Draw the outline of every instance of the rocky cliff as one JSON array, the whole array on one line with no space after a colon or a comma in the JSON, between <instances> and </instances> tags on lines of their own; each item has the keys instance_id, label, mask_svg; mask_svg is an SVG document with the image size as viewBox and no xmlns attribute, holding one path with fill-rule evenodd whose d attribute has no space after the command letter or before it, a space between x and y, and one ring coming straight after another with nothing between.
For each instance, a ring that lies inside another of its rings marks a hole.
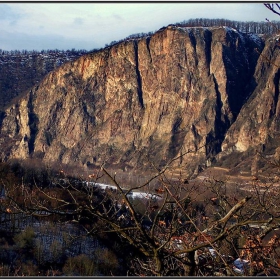
<instances>
[{"instance_id":1,"label":"rocky cliff","mask_svg":"<svg viewBox=\"0 0 280 280\"><path fill-rule=\"evenodd\" d=\"M105 161L114 167L145 169L149 161L160 167L176 156L192 151L176 162L191 174L195 173L211 165L222 165L227 160L231 166L236 166L246 153L252 156L261 149L273 154L278 151L278 120L279 70L271 61L279 65L279 51L274 42L267 41L266 45L257 35L241 33L227 27L207 28L182 28L174 26L169 26L160 30L150 37L133 40L128 40L106 48L96 53L85 55L74 61L65 64L50 73L36 86L27 92L17 101L12 104L2 113L0 122L1 132L0 144L1 158L5 160L12 158L39 158L46 162L74 163L80 166L88 167L101 165ZM231 154L236 154L234 162L229 160Z\"/></svg>"},{"instance_id":2,"label":"rocky cliff","mask_svg":"<svg viewBox=\"0 0 280 280\"><path fill-rule=\"evenodd\" d=\"M236 120L229 129L226 134L225 139L222 144L222 152L216 157L218 163L232 168L240 166L239 170L245 170L249 173L258 175L258 171L263 171L268 169L268 174L273 167L279 167L280 157L280 112L279 93L280 61L280 52L279 45L276 44L277 38L271 37L266 43L265 47L259 57L254 74L249 83L252 90L252 93L241 109Z\"/></svg>"}]
</instances>

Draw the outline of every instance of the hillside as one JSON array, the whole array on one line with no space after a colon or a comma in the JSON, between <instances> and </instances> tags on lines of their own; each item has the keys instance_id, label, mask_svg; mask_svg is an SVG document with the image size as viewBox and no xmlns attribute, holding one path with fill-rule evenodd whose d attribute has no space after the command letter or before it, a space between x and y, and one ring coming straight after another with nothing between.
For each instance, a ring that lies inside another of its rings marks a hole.
<instances>
[{"instance_id":1,"label":"hillside","mask_svg":"<svg viewBox=\"0 0 280 280\"><path fill-rule=\"evenodd\" d=\"M38 52L36 51L13 51L9 52L0 50L0 109L4 107L14 98L36 84L40 82L43 77L48 73L68 61L76 59L85 53L85 51L78 51L74 50L68 51L50 50Z\"/></svg>"}]
</instances>

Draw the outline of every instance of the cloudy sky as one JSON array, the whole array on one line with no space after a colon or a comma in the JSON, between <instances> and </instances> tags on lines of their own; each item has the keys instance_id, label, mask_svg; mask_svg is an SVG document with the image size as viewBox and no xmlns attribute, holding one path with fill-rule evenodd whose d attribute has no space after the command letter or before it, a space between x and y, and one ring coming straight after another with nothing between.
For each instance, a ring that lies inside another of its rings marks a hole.
<instances>
[{"instance_id":1,"label":"cloudy sky","mask_svg":"<svg viewBox=\"0 0 280 280\"><path fill-rule=\"evenodd\" d=\"M269 11L261 2L257 3L228 3L224 2L206 3L191 3L185 2L181 3L163 2L155 3L139 2L135 3L131 2L106 3L96 2L85 3L87 2L43 3L38 2L30 3L26 3L0 2L0 49L5 50L37 50L56 49L65 50L74 48L89 50L102 47L106 44L114 40L119 40L135 33L155 31L163 26L192 18L223 18L232 20L249 21L264 21L267 17L271 20L280 20L280 17Z\"/></svg>"}]
</instances>

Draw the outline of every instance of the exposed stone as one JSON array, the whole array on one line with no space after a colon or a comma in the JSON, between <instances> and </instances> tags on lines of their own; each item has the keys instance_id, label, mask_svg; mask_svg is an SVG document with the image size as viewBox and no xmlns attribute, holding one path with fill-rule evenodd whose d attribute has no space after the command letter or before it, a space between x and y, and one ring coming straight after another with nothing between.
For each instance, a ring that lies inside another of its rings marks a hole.
<instances>
[{"instance_id":1,"label":"exposed stone","mask_svg":"<svg viewBox=\"0 0 280 280\"><path fill-rule=\"evenodd\" d=\"M262 142L268 143L269 134L274 138L278 125L277 111L279 111L278 98L279 91L275 90L275 85L279 86L279 73L260 55L265 44L256 36L241 33L229 28L181 28L170 26L151 36L137 40L128 40L105 49L99 52L85 55L73 62L63 65L46 76L40 84L32 89L14 104L8 107L1 119L1 157L6 159L13 157L22 158L37 157L47 162L58 161L65 163L75 163L82 166L102 165L105 160L109 164L121 167L127 166L143 169L148 165L148 159L160 168L173 158L187 151L193 151L175 163L181 165L192 174L201 170L221 157L217 156L222 150L223 157L235 151L244 152L252 145L258 146ZM275 57L279 50L271 50L272 43L268 43L263 53ZM261 93L267 95L266 99L254 98ZM253 135L251 131L254 126L258 126ZM265 106L262 113L256 109ZM267 83L264 79L275 81ZM272 117L273 121L268 125Z\"/></svg>"},{"instance_id":2,"label":"exposed stone","mask_svg":"<svg viewBox=\"0 0 280 280\"><path fill-rule=\"evenodd\" d=\"M237 151L243 153L250 151L251 155L258 161L268 157L267 163L271 160L271 156L278 160L280 138L279 137L280 126L279 103L279 78L280 72L279 68L280 62L280 51L273 38L267 40L266 45L259 58L255 73L250 85L253 93L243 106L235 122L229 129L222 145L222 152L217 156L218 161L228 154L227 157L231 156L230 151ZM260 159L259 155L263 156Z\"/></svg>"}]
</instances>

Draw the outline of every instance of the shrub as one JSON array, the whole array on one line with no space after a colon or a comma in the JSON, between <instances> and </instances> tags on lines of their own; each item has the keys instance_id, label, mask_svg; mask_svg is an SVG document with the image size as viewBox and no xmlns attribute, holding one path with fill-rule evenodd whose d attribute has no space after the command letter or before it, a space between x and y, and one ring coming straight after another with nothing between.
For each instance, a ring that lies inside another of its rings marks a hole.
<instances>
[{"instance_id":1,"label":"shrub","mask_svg":"<svg viewBox=\"0 0 280 280\"><path fill-rule=\"evenodd\" d=\"M39 273L38 267L34 264L33 263L32 261L27 261L26 263L22 263L22 267L21 270L22 276L37 276Z\"/></svg>"},{"instance_id":2,"label":"shrub","mask_svg":"<svg viewBox=\"0 0 280 280\"><path fill-rule=\"evenodd\" d=\"M10 276L10 266L5 264L1 264L0 267L0 276Z\"/></svg>"},{"instance_id":3,"label":"shrub","mask_svg":"<svg viewBox=\"0 0 280 280\"><path fill-rule=\"evenodd\" d=\"M34 250L34 255L35 259L39 265L43 264L45 260L44 255L44 247L41 241L40 240L36 240L36 242Z\"/></svg>"},{"instance_id":4,"label":"shrub","mask_svg":"<svg viewBox=\"0 0 280 280\"><path fill-rule=\"evenodd\" d=\"M96 249L94 253L96 261L98 266L98 270L104 275L110 275L115 274L115 273L119 266L118 258L117 257L112 250L110 250L107 248L98 248L100 249Z\"/></svg>"},{"instance_id":5,"label":"shrub","mask_svg":"<svg viewBox=\"0 0 280 280\"><path fill-rule=\"evenodd\" d=\"M56 262L56 263L60 262L61 259L63 255L63 250L62 245L59 241L55 240L54 240L50 246L50 251L52 259L52 262Z\"/></svg>"},{"instance_id":6,"label":"shrub","mask_svg":"<svg viewBox=\"0 0 280 280\"><path fill-rule=\"evenodd\" d=\"M87 256L84 254L82 254L77 256L68 258L63 268L63 273L67 276L92 276L97 274L96 266L93 260L92 260Z\"/></svg>"},{"instance_id":7,"label":"shrub","mask_svg":"<svg viewBox=\"0 0 280 280\"><path fill-rule=\"evenodd\" d=\"M30 227L27 227L25 230L20 233L16 235L15 234L14 240L18 248L23 249L27 251L29 251L33 249L35 245L35 241L34 237L35 237L34 229Z\"/></svg>"}]
</instances>

